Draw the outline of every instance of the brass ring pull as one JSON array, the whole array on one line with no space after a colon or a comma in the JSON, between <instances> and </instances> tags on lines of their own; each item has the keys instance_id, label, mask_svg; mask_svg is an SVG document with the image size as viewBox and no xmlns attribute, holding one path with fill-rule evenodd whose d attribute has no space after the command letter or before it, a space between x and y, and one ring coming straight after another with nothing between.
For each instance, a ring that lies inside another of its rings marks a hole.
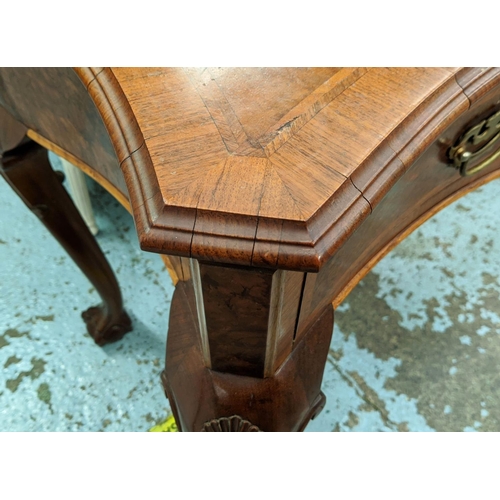
<instances>
[{"instance_id":1,"label":"brass ring pull","mask_svg":"<svg viewBox=\"0 0 500 500\"><path fill-rule=\"evenodd\" d=\"M496 159L500 157L500 148L487 158L472 168L468 168L469 163L493 147L496 143L500 143L500 110L494 114L468 130L460 137L455 146L451 147L448 152L448 157L455 168L460 169L460 176L469 176L474 174L492 164ZM467 150L476 145L485 144L478 149L474 150Z\"/></svg>"}]
</instances>

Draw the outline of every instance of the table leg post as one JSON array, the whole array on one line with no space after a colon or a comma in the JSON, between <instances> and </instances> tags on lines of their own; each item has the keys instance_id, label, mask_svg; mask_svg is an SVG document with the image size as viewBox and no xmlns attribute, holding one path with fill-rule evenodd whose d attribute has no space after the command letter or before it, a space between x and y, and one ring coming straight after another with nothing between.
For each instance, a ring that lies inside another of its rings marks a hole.
<instances>
[{"instance_id":1,"label":"table leg post","mask_svg":"<svg viewBox=\"0 0 500 500\"><path fill-rule=\"evenodd\" d=\"M124 334L131 330L131 322L123 307L121 293L113 271L62 184L61 176L52 170L46 150L33 142L29 142L3 154L0 160L0 172L25 203L39 218L68 253L93 285L103 301L102 305L90 308L82 314L89 333L99 346L122 338Z\"/></svg>"},{"instance_id":2,"label":"table leg post","mask_svg":"<svg viewBox=\"0 0 500 500\"><path fill-rule=\"evenodd\" d=\"M94 237L98 232L98 228L95 219L88 190L84 173L78 168L63 158L60 158L72 195L73 202L78 209L81 215Z\"/></svg>"},{"instance_id":3,"label":"table leg post","mask_svg":"<svg viewBox=\"0 0 500 500\"><path fill-rule=\"evenodd\" d=\"M191 260L190 278L177 284L172 303L167 345L166 366L162 380L180 431L302 431L310 419L317 415L324 405L325 399L320 389L325 364L333 328L333 307L327 306L308 330L297 341L295 337L305 274L297 272L211 265Z\"/></svg>"}]
</instances>

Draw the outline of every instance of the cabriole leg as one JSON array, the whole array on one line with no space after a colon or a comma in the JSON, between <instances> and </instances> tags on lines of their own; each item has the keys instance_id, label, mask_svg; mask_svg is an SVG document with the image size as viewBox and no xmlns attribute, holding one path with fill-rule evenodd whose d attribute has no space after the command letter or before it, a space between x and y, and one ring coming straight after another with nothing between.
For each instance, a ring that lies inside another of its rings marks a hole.
<instances>
[{"instance_id":1,"label":"cabriole leg","mask_svg":"<svg viewBox=\"0 0 500 500\"><path fill-rule=\"evenodd\" d=\"M123 307L121 293L113 272L106 259L62 184L61 176L52 170L46 150L33 142L29 142L3 154L0 163L2 175L30 209L34 212L64 248L96 289L104 303L99 306L93 307L82 313L89 333L99 346L118 340L131 329L131 322Z\"/></svg>"}]
</instances>

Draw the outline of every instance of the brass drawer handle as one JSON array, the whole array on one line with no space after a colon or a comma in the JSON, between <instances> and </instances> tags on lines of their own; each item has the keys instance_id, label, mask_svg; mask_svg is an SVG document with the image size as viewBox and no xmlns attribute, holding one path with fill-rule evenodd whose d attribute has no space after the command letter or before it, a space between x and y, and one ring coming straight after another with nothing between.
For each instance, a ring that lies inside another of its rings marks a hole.
<instances>
[{"instance_id":1,"label":"brass drawer handle","mask_svg":"<svg viewBox=\"0 0 500 500\"><path fill-rule=\"evenodd\" d=\"M470 162L494 146L495 143L500 142L500 110L483 121L467 130L459 139L455 146L451 147L448 152L448 157L454 167L460 170L460 176L466 176L473 175L493 163L500 155L500 148L490 156L474 167L468 168ZM486 143L478 149L470 151L466 147L478 145L482 143Z\"/></svg>"}]
</instances>

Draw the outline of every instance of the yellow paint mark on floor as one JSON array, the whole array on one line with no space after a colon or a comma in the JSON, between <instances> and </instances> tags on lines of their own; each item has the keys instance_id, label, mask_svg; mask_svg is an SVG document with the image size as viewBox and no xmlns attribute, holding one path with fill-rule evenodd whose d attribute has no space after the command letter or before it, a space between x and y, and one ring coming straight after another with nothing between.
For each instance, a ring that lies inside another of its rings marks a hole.
<instances>
[{"instance_id":1,"label":"yellow paint mark on floor","mask_svg":"<svg viewBox=\"0 0 500 500\"><path fill-rule=\"evenodd\" d=\"M178 429L174 418L173 415L170 415L165 422L159 424L149 429L149 432L178 432Z\"/></svg>"}]
</instances>

